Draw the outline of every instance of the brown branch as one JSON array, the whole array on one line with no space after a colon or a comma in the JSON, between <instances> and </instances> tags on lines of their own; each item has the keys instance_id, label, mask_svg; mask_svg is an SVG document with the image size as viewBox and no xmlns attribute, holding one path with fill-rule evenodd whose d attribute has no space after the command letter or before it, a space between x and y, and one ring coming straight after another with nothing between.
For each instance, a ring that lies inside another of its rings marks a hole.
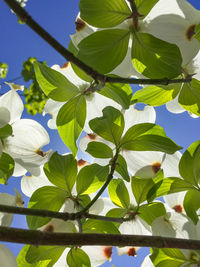
<instances>
[{"instance_id":1,"label":"brown branch","mask_svg":"<svg viewBox=\"0 0 200 267\"><path fill-rule=\"evenodd\" d=\"M58 245L67 246L71 245L73 246L94 245L117 246L137 246L146 247L167 248L171 248L190 249L196 250L200 249L200 240L193 240L181 239L162 237L153 236L129 235L107 234L94 234L72 233L58 233L44 232L36 230L27 230L16 228L0 227L0 240L9 242L29 244L38 246L39 245L51 245L55 246Z\"/></svg>"},{"instance_id":2,"label":"brown branch","mask_svg":"<svg viewBox=\"0 0 200 267\"><path fill-rule=\"evenodd\" d=\"M95 81L115 83L139 84L155 84L166 85L174 83L179 83L188 82L192 81L190 76L185 79L169 79L165 78L161 79L142 79L128 78L110 77L106 75L104 75L98 72L80 60L76 57L68 50L63 46L53 37L45 30L34 20L31 17L28 12L23 9L19 4L19 3L14 0L4 0L9 7L16 13L16 15L43 39L51 46L61 55L67 60L73 63L94 79Z\"/></svg>"},{"instance_id":3,"label":"brown branch","mask_svg":"<svg viewBox=\"0 0 200 267\"><path fill-rule=\"evenodd\" d=\"M119 153L119 149L116 149L116 152L113 158L112 157L111 169L106 181L104 184L93 199L91 201L81 212L80 210L80 213L85 212L93 205L102 194L105 190L113 178L113 175L115 170L118 157Z\"/></svg>"},{"instance_id":4,"label":"brown branch","mask_svg":"<svg viewBox=\"0 0 200 267\"><path fill-rule=\"evenodd\" d=\"M122 223L126 221L131 220L133 219L133 215L132 217L125 218L109 217L93 214L92 214L85 212L70 213L64 212L56 212L48 210L27 208L17 207L5 205L0 205L0 212L1 212L24 215L35 216L53 218L57 219L61 219L65 221L70 220L74 221L75 220L79 220L83 218L98 220L105 221L115 222Z\"/></svg>"}]
</instances>

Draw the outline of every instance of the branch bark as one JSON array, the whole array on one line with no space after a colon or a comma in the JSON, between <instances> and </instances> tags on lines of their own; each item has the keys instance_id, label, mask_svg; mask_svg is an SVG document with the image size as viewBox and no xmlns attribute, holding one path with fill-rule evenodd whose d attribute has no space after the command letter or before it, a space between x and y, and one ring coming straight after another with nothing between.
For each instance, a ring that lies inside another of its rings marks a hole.
<instances>
[{"instance_id":1,"label":"branch bark","mask_svg":"<svg viewBox=\"0 0 200 267\"><path fill-rule=\"evenodd\" d=\"M168 78L160 79L141 79L129 78L111 77L102 74L98 72L80 60L76 57L68 50L63 46L52 36L34 20L31 18L30 14L21 7L19 3L14 0L4 0L7 5L13 10L20 19L25 23L38 35L43 39L51 46L61 55L67 60L73 63L94 79L95 81L100 82L106 83L107 82L112 83L116 83L139 84L152 84L157 85L155 84L166 85L176 83L190 82L193 77L189 76L184 79L166 79Z\"/></svg>"},{"instance_id":2,"label":"branch bark","mask_svg":"<svg viewBox=\"0 0 200 267\"><path fill-rule=\"evenodd\" d=\"M58 233L44 232L36 230L27 230L16 228L0 227L0 240L10 242L21 243L33 245L50 245L54 246L58 245L67 246L71 245L74 246L93 245L116 246L140 246L145 247L168 248L172 248L189 249L198 250L200 247L200 240L189 240L172 238L152 236L128 235L106 234L94 234L72 233Z\"/></svg>"},{"instance_id":3,"label":"branch bark","mask_svg":"<svg viewBox=\"0 0 200 267\"><path fill-rule=\"evenodd\" d=\"M56 212L48 210L40 209L36 209L17 207L5 205L0 205L0 212L10 213L15 214L26 215L33 216L37 216L45 218L45 217L59 219L66 221L69 220L75 221L73 220L79 220L83 218L98 220L122 223L133 219L133 215L127 218L108 217L94 214L91 214L83 211L75 213L60 212Z\"/></svg>"}]
</instances>

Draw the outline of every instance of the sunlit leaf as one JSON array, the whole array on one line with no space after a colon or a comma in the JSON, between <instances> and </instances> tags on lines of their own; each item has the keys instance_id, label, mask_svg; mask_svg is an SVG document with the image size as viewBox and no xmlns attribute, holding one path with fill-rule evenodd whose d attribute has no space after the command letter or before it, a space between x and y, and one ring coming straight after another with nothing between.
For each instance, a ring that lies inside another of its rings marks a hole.
<instances>
[{"instance_id":1,"label":"sunlit leaf","mask_svg":"<svg viewBox=\"0 0 200 267\"><path fill-rule=\"evenodd\" d=\"M77 56L81 60L96 70L102 73L107 73L112 71L116 67L120 64L126 55L128 48L130 34L129 30L119 29L112 29L110 30L104 30L95 32L82 40L78 45L79 51Z\"/></svg>"},{"instance_id":2,"label":"sunlit leaf","mask_svg":"<svg viewBox=\"0 0 200 267\"><path fill-rule=\"evenodd\" d=\"M121 23L131 15L131 11L127 4L125 0L117 0L119 1L111 0L81 0L79 6L81 14L81 18L88 22L91 25L101 28L106 28L115 26Z\"/></svg>"},{"instance_id":3,"label":"sunlit leaf","mask_svg":"<svg viewBox=\"0 0 200 267\"><path fill-rule=\"evenodd\" d=\"M59 155L56 151L51 157L49 161L45 164L44 169L46 175L51 182L57 186L69 192L70 193L74 185L76 179L77 171L77 162L73 156L72 154L64 155Z\"/></svg>"},{"instance_id":4,"label":"sunlit leaf","mask_svg":"<svg viewBox=\"0 0 200 267\"><path fill-rule=\"evenodd\" d=\"M147 33L138 33L134 35L133 39L132 54L133 64L137 71L141 73L145 76L149 78L167 78L171 79L177 77L182 71L181 67L182 59L180 51L178 47L174 44L168 43L153 36Z\"/></svg>"}]
</instances>

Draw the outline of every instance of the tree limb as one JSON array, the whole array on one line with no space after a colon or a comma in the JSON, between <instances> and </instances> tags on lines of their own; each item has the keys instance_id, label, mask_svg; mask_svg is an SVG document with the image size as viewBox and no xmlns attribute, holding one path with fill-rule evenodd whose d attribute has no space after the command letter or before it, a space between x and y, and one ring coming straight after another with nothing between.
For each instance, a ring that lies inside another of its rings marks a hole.
<instances>
[{"instance_id":1,"label":"tree limb","mask_svg":"<svg viewBox=\"0 0 200 267\"><path fill-rule=\"evenodd\" d=\"M33 245L50 245L54 246L58 245L67 246L71 245L74 246L93 245L116 246L137 246L146 247L167 248L171 248L190 249L196 250L200 249L200 240L192 240L172 238L152 236L130 235L108 234L94 234L72 233L58 233L44 232L36 230L27 230L16 228L4 227L0 227L0 240L10 242L21 243Z\"/></svg>"},{"instance_id":2,"label":"tree limb","mask_svg":"<svg viewBox=\"0 0 200 267\"><path fill-rule=\"evenodd\" d=\"M114 83L140 84L155 84L166 85L174 83L177 83L190 82L192 78L193 77L189 76L184 79L169 79L165 78L161 79L143 79L129 78L111 77L101 74L89 66L87 65L76 57L68 50L63 46L52 36L34 20L31 17L27 11L21 7L19 3L14 0L4 0L7 5L16 13L16 15L43 39L51 46L61 55L67 60L73 63L94 79L96 81Z\"/></svg>"}]
</instances>

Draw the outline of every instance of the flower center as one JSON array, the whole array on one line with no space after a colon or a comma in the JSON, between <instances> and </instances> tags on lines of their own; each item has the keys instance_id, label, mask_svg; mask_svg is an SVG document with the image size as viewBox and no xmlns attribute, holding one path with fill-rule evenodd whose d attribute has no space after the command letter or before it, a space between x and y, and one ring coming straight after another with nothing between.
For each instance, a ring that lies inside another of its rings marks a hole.
<instances>
[{"instance_id":1,"label":"flower center","mask_svg":"<svg viewBox=\"0 0 200 267\"><path fill-rule=\"evenodd\" d=\"M50 224L46 226L43 231L48 232L54 232L54 226L51 224Z\"/></svg>"},{"instance_id":2,"label":"flower center","mask_svg":"<svg viewBox=\"0 0 200 267\"><path fill-rule=\"evenodd\" d=\"M79 167L81 167L85 165L86 165L87 162L85 160L81 159L80 160L79 159L77 163Z\"/></svg>"},{"instance_id":3,"label":"flower center","mask_svg":"<svg viewBox=\"0 0 200 267\"><path fill-rule=\"evenodd\" d=\"M61 68L63 69L68 67L69 66L69 62L65 62L62 66Z\"/></svg>"},{"instance_id":4,"label":"flower center","mask_svg":"<svg viewBox=\"0 0 200 267\"><path fill-rule=\"evenodd\" d=\"M197 25L194 24L192 25L190 25L187 29L185 35L186 33L186 36L187 40L191 41L192 38L195 33L195 26Z\"/></svg>"},{"instance_id":5,"label":"flower center","mask_svg":"<svg viewBox=\"0 0 200 267\"><path fill-rule=\"evenodd\" d=\"M111 259L112 251L112 247L106 247L104 250L104 254L106 257L107 258L110 260Z\"/></svg>"},{"instance_id":6,"label":"flower center","mask_svg":"<svg viewBox=\"0 0 200 267\"><path fill-rule=\"evenodd\" d=\"M181 213L182 213L183 209L181 205L175 205L173 208L176 212Z\"/></svg>"},{"instance_id":7,"label":"flower center","mask_svg":"<svg viewBox=\"0 0 200 267\"><path fill-rule=\"evenodd\" d=\"M92 140L95 140L97 136L96 134L90 133L91 134L87 134L87 137Z\"/></svg>"},{"instance_id":8,"label":"flower center","mask_svg":"<svg viewBox=\"0 0 200 267\"><path fill-rule=\"evenodd\" d=\"M157 162L156 162L152 164L152 169L155 174L161 169L161 163Z\"/></svg>"},{"instance_id":9,"label":"flower center","mask_svg":"<svg viewBox=\"0 0 200 267\"><path fill-rule=\"evenodd\" d=\"M86 24L82 19L78 18L75 23L76 29L78 31L82 30L86 25Z\"/></svg>"},{"instance_id":10,"label":"flower center","mask_svg":"<svg viewBox=\"0 0 200 267\"><path fill-rule=\"evenodd\" d=\"M136 256L137 255L136 250L133 246L132 249L131 247L128 251L128 256Z\"/></svg>"},{"instance_id":11,"label":"flower center","mask_svg":"<svg viewBox=\"0 0 200 267\"><path fill-rule=\"evenodd\" d=\"M37 154L43 157L47 154L46 153L39 149L36 151L36 155Z\"/></svg>"}]
</instances>

